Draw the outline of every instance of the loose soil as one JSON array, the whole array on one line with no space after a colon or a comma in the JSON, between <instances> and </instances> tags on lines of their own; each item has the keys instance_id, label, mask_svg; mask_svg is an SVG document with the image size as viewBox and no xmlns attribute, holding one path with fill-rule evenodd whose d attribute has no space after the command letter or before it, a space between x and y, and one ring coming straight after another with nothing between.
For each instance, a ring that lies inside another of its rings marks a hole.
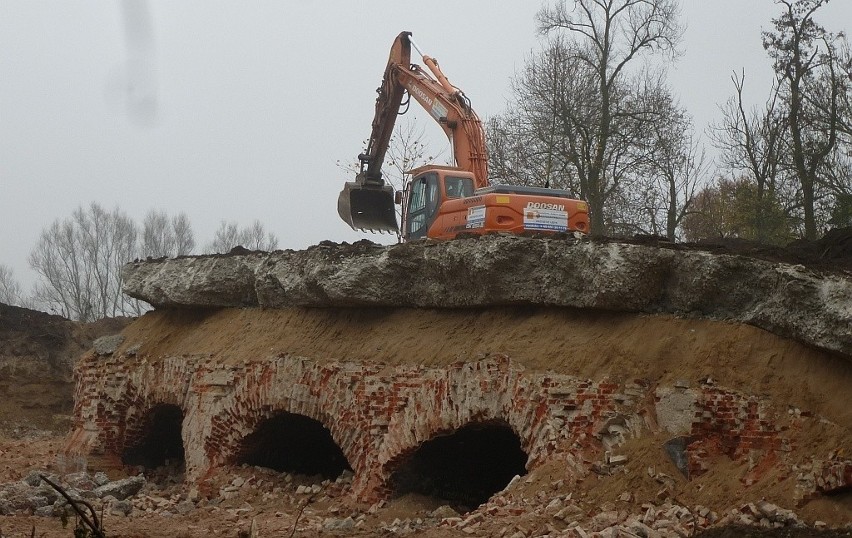
<instances>
[{"instance_id":1,"label":"loose soil","mask_svg":"<svg viewBox=\"0 0 852 538\"><path fill-rule=\"evenodd\" d=\"M771 261L804 265L812 269L824 270L830 272L852 272L852 228L838 228L829 231L817 241L797 240L785 246L775 246L738 238L728 238L706 239L696 243L671 243L657 236L637 236L630 240L620 239L595 238L599 241L614 241L657 246L661 248L669 248L681 250L699 250L721 254L732 254L752 257Z\"/></svg>"},{"instance_id":2,"label":"loose soil","mask_svg":"<svg viewBox=\"0 0 852 538\"><path fill-rule=\"evenodd\" d=\"M531 371L550 371L597 380L608 378L619 383L639 378L654 384L671 384L682 379L693 385L710 377L720 386L767 397L783 406L788 405L823 416L847 430L852 429L852 408L840 395L852 385L852 361L746 325L704 320L541 307L507 307L484 309L280 309L160 310L146 314L124 332L126 339L119 352L135 347L137 355L152 360L165 356L211 356L225 364L283 354L306 357L319 362L335 360L442 366L458 361L476 360L490 354L504 354Z\"/></svg>"}]
</instances>

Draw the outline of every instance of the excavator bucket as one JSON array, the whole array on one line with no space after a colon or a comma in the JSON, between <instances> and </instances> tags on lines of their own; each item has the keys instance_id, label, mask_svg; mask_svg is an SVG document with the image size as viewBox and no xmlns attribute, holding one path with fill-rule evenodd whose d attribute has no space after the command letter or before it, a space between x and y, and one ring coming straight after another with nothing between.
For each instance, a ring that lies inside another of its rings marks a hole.
<instances>
[{"instance_id":1,"label":"excavator bucket","mask_svg":"<svg viewBox=\"0 0 852 538\"><path fill-rule=\"evenodd\" d=\"M397 224L394 203L394 190L390 185L378 186L364 185L357 182L346 182L338 198L338 212L341 218L354 229L368 230L375 232L382 232L397 233L399 229Z\"/></svg>"}]
</instances>

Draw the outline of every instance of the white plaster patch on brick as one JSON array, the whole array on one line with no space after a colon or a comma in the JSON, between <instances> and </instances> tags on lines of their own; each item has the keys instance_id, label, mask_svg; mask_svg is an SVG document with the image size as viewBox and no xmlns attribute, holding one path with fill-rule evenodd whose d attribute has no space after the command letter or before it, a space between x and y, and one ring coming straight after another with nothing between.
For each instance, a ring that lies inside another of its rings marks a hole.
<instances>
[{"instance_id":1,"label":"white plaster patch on brick","mask_svg":"<svg viewBox=\"0 0 852 538\"><path fill-rule=\"evenodd\" d=\"M696 390L673 387L659 387L656 392L656 402L655 409L659 426L673 435L689 435L692 431L692 425L695 419L697 407L698 394Z\"/></svg>"}]
</instances>

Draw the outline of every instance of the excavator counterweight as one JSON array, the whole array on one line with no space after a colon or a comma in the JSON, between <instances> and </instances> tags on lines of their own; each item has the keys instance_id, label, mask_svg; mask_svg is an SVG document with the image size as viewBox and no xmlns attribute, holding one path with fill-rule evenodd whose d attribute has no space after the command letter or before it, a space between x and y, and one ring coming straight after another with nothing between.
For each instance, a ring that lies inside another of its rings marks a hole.
<instances>
[{"instance_id":1,"label":"excavator counterweight","mask_svg":"<svg viewBox=\"0 0 852 538\"><path fill-rule=\"evenodd\" d=\"M338 198L338 212L340 217L354 229L367 230L377 232L397 233L399 229L396 218L393 187L389 185L376 186L366 185L356 180L355 182L346 182Z\"/></svg>"}]
</instances>

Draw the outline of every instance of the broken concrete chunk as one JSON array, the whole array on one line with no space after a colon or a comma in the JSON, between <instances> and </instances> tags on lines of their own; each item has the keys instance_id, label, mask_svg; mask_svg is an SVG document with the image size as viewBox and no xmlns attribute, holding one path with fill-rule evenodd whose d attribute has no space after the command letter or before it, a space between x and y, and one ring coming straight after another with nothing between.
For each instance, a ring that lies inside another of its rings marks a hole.
<instances>
[{"instance_id":1,"label":"broken concrete chunk","mask_svg":"<svg viewBox=\"0 0 852 538\"><path fill-rule=\"evenodd\" d=\"M110 508L110 512L114 515L118 515L127 516L132 512L133 506L131 502L127 500L120 500L122 501L117 501L111 504Z\"/></svg>"},{"instance_id":2,"label":"broken concrete chunk","mask_svg":"<svg viewBox=\"0 0 852 538\"><path fill-rule=\"evenodd\" d=\"M323 530L347 530L355 528L355 520L350 516L342 519L334 518L328 518L323 521Z\"/></svg>"},{"instance_id":3,"label":"broken concrete chunk","mask_svg":"<svg viewBox=\"0 0 852 538\"><path fill-rule=\"evenodd\" d=\"M93 351L98 355L109 355L115 352L124 340L124 336L120 334L107 336L96 339L93 344Z\"/></svg>"},{"instance_id":4,"label":"broken concrete chunk","mask_svg":"<svg viewBox=\"0 0 852 538\"><path fill-rule=\"evenodd\" d=\"M64 482L74 488L82 490L89 490L94 489L97 485L92 478L84 471L82 472L77 472L68 474L64 476Z\"/></svg>"},{"instance_id":5,"label":"broken concrete chunk","mask_svg":"<svg viewBox=\"0 0 852 538\"><path fill-rule=\"evenodd\" d=\"M437 519L441 519L460 516L457 512L448 505L441 505L430 514Z\"/></svg>"},{"instance_id":6,"label":"broken concrete chunk","mask_svg":"<svg viewBox=\"0 0 852 538\"><path fill-rule=\"evenodd\" d=\"M35 470L31 470L27 475L22 481L28 485L32 487L37 487L42 481L41 476L39 475L43 474L43 471Z\"/></svg>"},{"instance_id":7,"label":"broken concrete chunk","mask_svg":"<svg viewBox=\"0 0 852 538\"><path fill-rule=\"evenodd\" d=\"M697 406L698 394L697 390L666 387L659 387L656 392L656 400L655 408L659 425L666 431L675 435L686 435L691 432Z\"/></svg>"},{"instance_id":8,"label":"broken concrete chunk","mask_svg":"<svg viewBox=\"0 0 852 538\"><path fill-rule=\"evenodd\" d=\"M93 491L99 498L103 498L109 495L113 496L118 500L124 500L140 491L145 482L144 476L135 476L124 479L115 481L99 487Z\"/></svg>"},{"instance_id":9,"label":"broken concrete chunk","mask_svg":"<svg viewBox=\"0 0 852 538\"><path fill-rule=\"evenodd\" d=\"M93 479L94 483L98 486L102 486L108 483L109 479L105 472L98 472L94 474Z\"/></svg>"},{"instance_id":10,"label":"broken concrete chunk","mask_svg":"<svg viewBox=\"0 0 852 538\"><path fill-rule=\"evenodd\" d=\"M687 446L690 442L688 437L679 437L668 440L664 445L664 448L668 456L682 474L688 479L689 477L688 459L686 451Z\"/></svg>"}]
</instances>

